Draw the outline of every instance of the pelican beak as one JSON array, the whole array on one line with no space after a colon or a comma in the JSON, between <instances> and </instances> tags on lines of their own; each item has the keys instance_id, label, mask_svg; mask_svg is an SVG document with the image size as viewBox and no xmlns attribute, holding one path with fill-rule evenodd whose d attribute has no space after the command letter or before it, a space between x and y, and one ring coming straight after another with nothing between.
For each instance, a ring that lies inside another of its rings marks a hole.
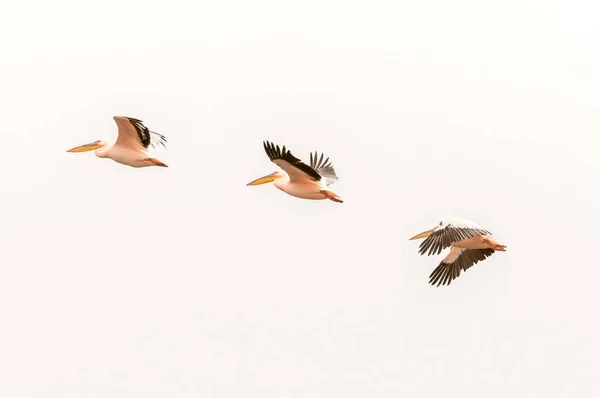
<instances>
[{"instance_id":1,"label":"pelican beak","mask_svg":"<svg viewBox=\"0 0 600 398\"><path fill-rule=\"evenodd\" d=\"M68 152L82 152L91 151L99 148L102 146L95 143L90 143L84 145L78 146L67 151Z\"/></svg>"},{"instance_id":2,"label":"pelican beak","mask_svg":"<svg viewBox=\"0 0 600 398\"><path fill-rule=\"evenodd\" d=\"M247 186L250 186L259 185L271 182L277 179L278 177L276 172L270 174L255 180L247 184Z\"/></svg>"},{"instance_id":3,"label":"pelican beak","mask_svg":"<svg viewBox=\"0 0 600 398\"><path fill-rule=\"evenodd\" d=\"M409 240L413 240L418 239L425 238L431 235L435 229L435 227L433 228L418 234L409 239Z\"/></svg>"}]
</instances>

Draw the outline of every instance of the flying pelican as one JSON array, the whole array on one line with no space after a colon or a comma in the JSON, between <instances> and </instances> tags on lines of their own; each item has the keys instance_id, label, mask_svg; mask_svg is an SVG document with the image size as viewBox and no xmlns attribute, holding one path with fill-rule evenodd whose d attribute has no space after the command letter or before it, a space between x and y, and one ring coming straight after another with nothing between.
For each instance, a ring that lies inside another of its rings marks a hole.
<instances>
[{"instance_id":1,"label":"flying pelican","mask_svg":"<svg viewBox=\"0 0 600 398\"><path fill-rule=\"evenodd\" d=\"M429 284L434 285L448 285L461 274L461 270L465 271L475 264L486 259L496 251L505 251L506 247L494 239L489 231L483 229L473 222L453 217L448 217L440 222L437 226L412 237L411 240L426 238L419 246L419 254L423 255L428 251L427 255L438 254L445 248L451 247L450 251L442 260L438 266L431 274Z\"/></svg>"},{"instance_id":2,"label":"flying pelican","mask_svg":"<svg viewBox=\"0 0 600 398\"><path fill-rule=\"evenodd\" d=\"M314 154L310 153L310 166L304 163L293 155L284 145L282 149L270 142L265 141L263 144L265 150L270 160L284 170L282 171L276 171L270 174L248 183L247 186L258 185L273 182L276 187L289 195L300 198L316 200L329 199L335 202L343 203L343 200L336 194L326 189L330 185L338 180L334 169L328 157L324 162L322 153L319 159L317 151Z\"/></svg>"},{"instance_id":3,"label":"flying pelican","mask_svg":"<svg viewBox=\"0 0 600 398\"><path fill-rule=\"evenodd\" d=\"M166 138L161 134L151 131L144 125L142 121L134 118L122 116L113 117L118 127L118 137L116 141L113 145L109 145L106 141L100 140L73 148L66 152L84 152L94 150L97 157L102 158L109 158L118 163L138 168L143 167L154 166L169 167L164 163L155 157L150 153L149 148L154 149L157 145L161 145L166 148Z\"/></svg>"}]
</instances>

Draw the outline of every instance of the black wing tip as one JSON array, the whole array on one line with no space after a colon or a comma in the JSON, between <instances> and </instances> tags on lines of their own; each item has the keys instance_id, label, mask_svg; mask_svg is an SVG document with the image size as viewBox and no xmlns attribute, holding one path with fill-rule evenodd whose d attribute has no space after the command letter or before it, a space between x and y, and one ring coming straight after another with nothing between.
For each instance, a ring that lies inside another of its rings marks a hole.
<instances>
[{"instance_id":1,"label":"black wing tip","mask_svg":"<svg viewBox=\"0 0 600 398\"><path fill-rule=\"evenodd\" d=\"M280 146L270 141L264 140L263 142L263 146L265 150L271 161L279 159L293 161L298 161L284 145L280 147ZM287 156L290 159L286 159Z\"/></svg>"},{"instance_id":2,"label":"black wing tip","mask_svg":"<svg viewBox=\"0 0 600 398\"><path fill-rule=\"evenodd\" d=\"M160 145L166 148L167 139L163 134L153 131L149 130L149 128L145 126L142 120L133 117L125 116L126 119L133 125L137 132L143 147L147 148L151 145ZM158 137L158 142L155 144L152 143L151 135Z\"/></svg>"},{"instance_id":3,"label":"black wing tip","mask_svg":"<svg viewBox=\"0 0 600 398\"><path fill-rule=\"evenodd\" d=\"M149 132L149 129L147 128L142 120L136 118L125 116L125 117L130 123L138 132L140 131L144 131Z\"/></svg>"},{"instance_id":4,"label":"black wing tip","mask_svg":"<svg viewBox=\"0 0 600 398\"><path fill-rule=\"evenodd\" d=\"M131 117L126 117L128 116L124 117L139 131L140 129L143 130L148 130L148 129L144 124L142 120Z\"/></svg>"},{"instance_id":5,"label":"black wing tip","mask_svg":"<svg viewBox=\"0 0 600 398\"><path fill-rule=\"evenodd\" d=\"M268 156L271 161L282 158L281 150L279 146L270 141L263 141L263 145L264 149Z\"/></svg>"},{"instance_id":6,"label":"black wing tip","mask_svg":"<svg viewBox=\"0 0 600 398\"><path fill-rule=\"evenodd\" d=\"M143 121L139 119L127 116L124 116L131 122L133 122L143 124Z\"/></svg>"},{"instance_id":7,"label":"black wing tip","mask_svg":"<svg viewBox=\"0 0 600 398\"><path fill-rule=\"evenodd\" d=\"M440 263L432 272L429 277L429 284L435 287L439 287L441 285L445 285L449 284L452 280L448 280L448 267L444 263Z\"/></svg>"},{"instance_id":8,"label":"black wing tip","mask_svg":"<svg viewBox=\"0 0 600 398\"><path fill-rule=\"evenodd\" d=\"M151 131L145 126L143 121L139 119L131 117L125 116L126 119L130 121L131 124L137 125L142 128L144 129L148 129L149 132L155 134L160 137L164 139L165 139L165 136L157 132L153 131Z\"/></svg>"},{"instance_id":9,"label":"black wing tip","mask_svg":"<svg viewBox=\"0 0 600 398\"><path fill-rule=\"evenodd\" d=\"M450 285L453 280L457 278L461 275L461 271L460 267L452 266L442 261L432 272L429 277L429 282L432 286L437 287L446 285Z\"/></svg>"},{"instance_id":10,"label":"black wing tip","mask_svg":"<svg viewBox=\"0 0 600 398\"><path fill-rule=\"evenodd\" d=\"M473 266L485 260L493 254L496 250L489 248L483 249L468 249L463 252L455 262L451 263L446 263L442 260L436 269L430 274L429 283L433 286L438 287L441 285L450 285L451 282Z\"/></svg>"}]
</instances>

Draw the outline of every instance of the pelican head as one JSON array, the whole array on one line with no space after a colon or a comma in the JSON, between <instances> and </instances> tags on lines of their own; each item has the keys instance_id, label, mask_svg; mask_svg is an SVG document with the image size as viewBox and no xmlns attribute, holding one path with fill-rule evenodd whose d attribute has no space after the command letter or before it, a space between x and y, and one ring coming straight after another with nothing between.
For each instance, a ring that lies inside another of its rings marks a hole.
<instances>
[{"instance_id":1,"label":"pelican head","mask_svg":"<svg viewBox=\"0 0 600 398\"><path fill-rule=\"evenodd\" d=\"M275 171L275 172L257 179L247 184L247 186L250 186L259 185L272 182L284 176L284 172L280 171Z\"/></svg>"},{"instance_id":2,"label":"pelican head","mask_svg":"<svg viewBox=\"0 0 600 398\"><path fill-rule=\"evenodd\" d=\"M420 233L410 238L409 240L413 240L425 238L429 237L437 228L438 226L435 227L430 229L426 231Z\"/></svg>"},{"instance_id":3,"label":"pelican head","mask_svg":"<svg viewBox=\"0 0 600 398\"><path fill-rule=\"evenodd\" d=\"M83 145L78 146L71 149L66 152L85 152L95 150L99 148L103 147L107 145L107 142L106 142L102 140L99 140Z\"/></svg>"}]
</instances>

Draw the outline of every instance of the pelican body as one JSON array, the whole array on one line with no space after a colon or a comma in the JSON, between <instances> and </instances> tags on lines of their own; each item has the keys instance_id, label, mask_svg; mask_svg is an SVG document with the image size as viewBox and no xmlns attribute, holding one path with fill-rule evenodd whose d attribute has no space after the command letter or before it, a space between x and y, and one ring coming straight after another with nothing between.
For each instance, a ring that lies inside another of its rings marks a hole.
<instances>
[{"instance_id":1,"label":"pelican body","mask_svg":"<svg viewBox=\"0 0 600 398\"><path fill-rule=\"evenodd\" d=\"M308 165L297 158L284 146L282 148L270 142L263 142L264 149L271 161L279 166L283 170L277 171L248 183L248 186L258 185L273 182L276 188L292 196L303 199L316 200L328 199L343 204L343 200L335 193L327 189L329 185L333 184L338 178L332 165L328 158L323 161L324 155L318 156L318 152L310 153L310 165Z\"/></svg>"},{"instance_id":2,"label":"pelican body","mask_svg":"<svg viewBox=\"0 0 600 398\"><path fill-rule=\"evenodd\" d=\"M76 153L94 150L97 157L102 158L108 158L118 163L136 168L154 166L168 167L165 163L153 156L149 150L161 145L166 148L166 138L161 134L151 131L144 125L142 121L134 118L122 116L113 117L118 127L118 137L115 143L111 145L104 141L100 140L73 148L67 151Z\"/></svg>"},{"instance_id":3,"label":"pelican body","mask_svg":"<svg viewBox=\"0 0 600 398\"><path fill-rule=\"evenodd\" d=\"M465 271L475 264L486 259L496 251L506 251L506 246L501 244L492 236L490 232L469 221L452 217L443 220L435 227L414 236L410 240L426 238L419 246L419 254L439 254L444 249L451 247L450 251L442 260L438 266L431 274L429 284L434 285L448 285L455 279L460 276L461 271Z\"/></svg>"}]
</instances>

